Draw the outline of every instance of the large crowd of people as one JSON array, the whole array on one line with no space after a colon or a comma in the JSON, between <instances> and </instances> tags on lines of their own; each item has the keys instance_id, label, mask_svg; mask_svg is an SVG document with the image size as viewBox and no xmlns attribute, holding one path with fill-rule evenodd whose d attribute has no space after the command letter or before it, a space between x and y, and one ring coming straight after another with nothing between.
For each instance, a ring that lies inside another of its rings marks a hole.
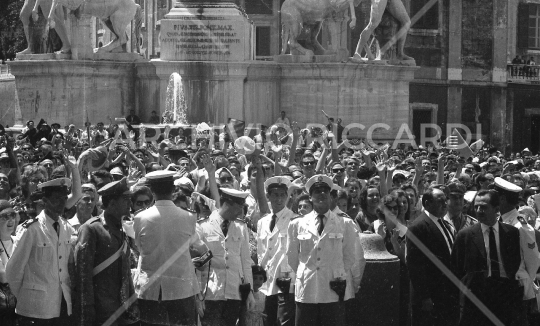
<instances>
[{"instance_id":1,"label":"large crowd of people","mask_svg":"<svg viewBox=\"0 0 540 326\"><path fill-rule=\"evenodd\" d=\"M261 130L251 137L227 128L216 134L187 126L142 125L134 112L125 119L86 125L84 129L52 123L28 121L23 130L0 127L0 325L299 325L355 325L363 310L355 305L355 299L362 295L362 276L366 265L362 239L367 233L378 234L389 252L399 258L399 306L380 305L380 314L397 313L399 325L531 325L539 323L537 272L540 265L540 205L540 157L527 149L506 156L495 148L480 148L467 157L444 143L415 148L347 139L340 121L329 118L326 130L301 128L282 114L275 125Z\"/></svg>"}]
</instances>

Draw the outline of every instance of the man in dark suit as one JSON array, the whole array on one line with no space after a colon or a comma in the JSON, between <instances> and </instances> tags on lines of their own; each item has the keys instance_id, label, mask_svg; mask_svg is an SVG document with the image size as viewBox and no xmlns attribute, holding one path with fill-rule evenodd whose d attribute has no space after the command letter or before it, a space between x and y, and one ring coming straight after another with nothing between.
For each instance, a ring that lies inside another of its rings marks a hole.
<instances>
[{"instance_id":1,"label":"man in dark suit","mask_svg":"<svg viewBox=\"0 0 540 326\"><path fill-rule=\"evenodd\" d=\"M518 229L510 225L498 222L499 194L493 190L482 190L476 195L475 204L476 217L480 223L464 229L458 233L452 254L452 261L455 267L456 276L460 278L465 287L483 303L489 311L482 310L462 294L462 313L460 325L494 325L494 316L504 325L525 325L521 316L523 311L523 289L515 276L520 266L521 261L520 248L520 235Z\"/></svg>"},{"instance_id":2,"label":"man in dark suit","mask_svg":"<svg viewBox=\"0 0 540 326\"><path fill-rule=\"evenodd\" d=\"M457 303L458 291L437 263L442 264L450 274L452 270L451 257L451 250L454 238L451 228L443 218L447 211L447 197L445 193L447 189L443 186L435 186L429 188L423 196L422 203L424 209L422 213L408 229L407 238L407 256L406 261L409 272L412 288L412 325L456 325L459 317L459 308ZM436 257L429 257L430 253Z\"/></svg>"}]
</instances>

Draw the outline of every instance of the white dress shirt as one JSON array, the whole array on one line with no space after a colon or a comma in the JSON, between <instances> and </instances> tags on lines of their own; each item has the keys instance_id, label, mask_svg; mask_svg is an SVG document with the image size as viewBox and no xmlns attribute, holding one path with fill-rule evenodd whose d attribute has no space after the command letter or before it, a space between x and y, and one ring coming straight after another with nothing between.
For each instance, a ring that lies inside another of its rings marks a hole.
<instances>
[{"instance_id":1,"label":"white dress shirt","mask_svg":"<svg viewBox=\"0 0 540 326\"><path fill-rule=\"evenodd\" d=\"M481 222L481 227L485 246L486 250L487 263L488 273L488 277L492 276L491 273L491 259L490 254L489 239L490 227L482 223ZM502 258L500 250L500 241L499 224L495 223L493 226L498 255L499 257L499 268L501 277L507 277L502 261Z\"/></svg>"},{"instance_id":2,"label":"white dress shirt","mask_svg":"<svg viewBox=\"0 0 540 326\"><path fill-rule=\"evenodd\" d=\"M450 254L452 250L452 243L450 243L445 234L444 230L443 230L441 225L438 220L439 220L439 218L433 215L425 209L424 210L425 214L432 220L437 227L441 233L448 247ZM448 230L453 237L452 231L449 228Z\"/></svg>"}]
</instances>

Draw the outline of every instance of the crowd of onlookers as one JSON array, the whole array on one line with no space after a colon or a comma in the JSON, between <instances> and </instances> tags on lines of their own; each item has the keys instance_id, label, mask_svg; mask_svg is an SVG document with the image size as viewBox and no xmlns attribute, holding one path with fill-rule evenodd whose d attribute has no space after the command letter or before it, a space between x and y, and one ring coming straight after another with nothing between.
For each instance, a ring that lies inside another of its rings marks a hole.
<instances>
[{"instance_id":1,"label":"crowd of onlookers","mask_svg":"<svg viewBox=\"0 0 540 326\"><path fill-rule=\"evenodd\" d=\"M103 204L97 193L105 185L125 178L131 190L131 212L135 214L153 205L154 198L145 177L151 171L166 170L175 172L173 202L179 207L194 211L200 221L206 218L216 209L216 196L210 184L215 181L218 188L231 188L249 193L242 218L251 230L250 250L253 263L257 264L257 222L262 218L259 205L261 189L256 186L252 157L254 148L259 148L265 180L278 175L290 181L287 207L299 216L309 214L314 208L312 198L305 188L306 182L315 175L323 174L331 178L333 185L331 196L336 207L354 221L360 230L380 234L389 252L398 256L401 262L400 286L400 325L410 324L410 284L405 236L407 229L426 210L433 206L433 186L446 185L445 218L452 226L453 238L460 231L476 223L474 203L477 192L492 189L495 178L499 177L521 188L515 206L532 228L539 230L540 156L528 150L505 155L495 148L482 148L466 159L444 144L415 148L403 146L392 148L358 140L345 144L340 120L329 119L326 130L302 129L283 115L276 122L290 126L289 131L276 125L262 130L251 139L226 129L212 139L192 131L186 126L171 134L175 126L154 127L160 133L149 143L146 126L139 127L140 119L133 113L117 122L89 124L82 130L72 124L64 127L56 123L28 121L24 129L17 133L0 126L0 202L5 199L17 214L3 216L0 204L0 238L4 245L26 220L35 218L43 209L43 196L38 184L66 176L73 181L63 216L75 229L103 211ZM11 244L1 250L0 283L6 283L5 266L9 258ZM150 123L157 124L161 121L154 111ZM136 268L135 255L131 267Z\"/></svg>"}]
</instances>

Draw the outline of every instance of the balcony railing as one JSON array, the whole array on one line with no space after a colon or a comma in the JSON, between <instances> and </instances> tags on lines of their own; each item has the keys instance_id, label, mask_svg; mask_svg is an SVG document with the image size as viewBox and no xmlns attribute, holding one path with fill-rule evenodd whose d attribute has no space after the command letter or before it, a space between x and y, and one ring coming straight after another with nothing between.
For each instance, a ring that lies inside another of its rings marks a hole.
<instances>
[{"instance_id":1,"label":"balcony railing","mask_svg":"<svg viewBox=\"0 0 540 326\"><path fill-rule=\"evenodd\" d=\"M507 64L507 78L509 82L518 82L536 84L540 84L540 66L533 65L519 64Z\"/></svg>"}]
</instances>

